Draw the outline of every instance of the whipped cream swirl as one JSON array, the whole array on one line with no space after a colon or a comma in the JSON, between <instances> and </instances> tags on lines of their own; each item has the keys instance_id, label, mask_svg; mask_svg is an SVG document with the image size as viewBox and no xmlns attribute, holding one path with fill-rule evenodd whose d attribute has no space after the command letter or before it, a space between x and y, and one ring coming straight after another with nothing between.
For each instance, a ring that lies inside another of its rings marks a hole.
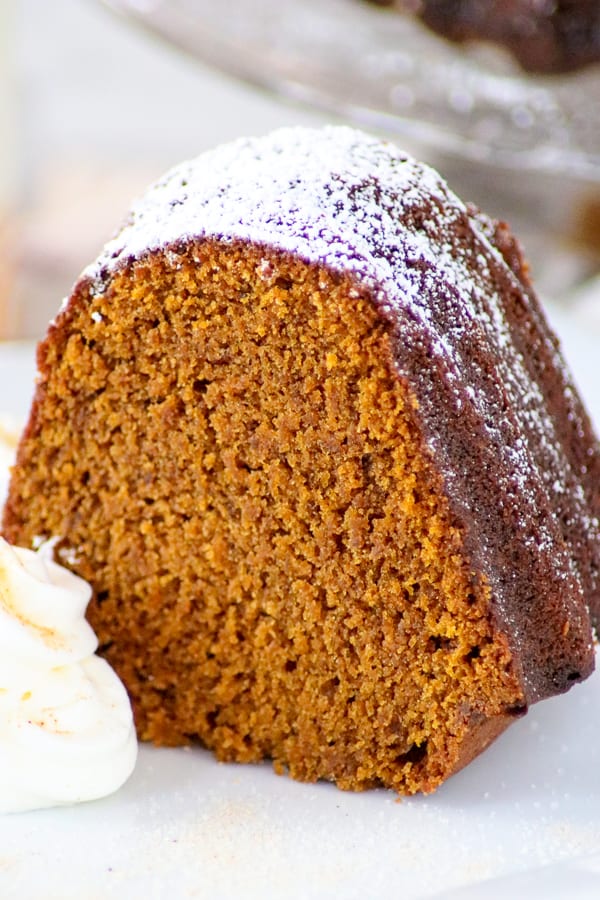
<instances>
[{"instance_id":1,"label":"whipped cream swirl","mask_svg":"<svg viewBox=\"0 0 600 900\"><path fill-rule=\"evenodd\" d=\"M131 774L138 752L130 703L123 685L106 661L96 656L97 638L84 616L92 591L87 583L52 560L52 541L35 551L12 547L0 537L0 812L15 812L100 798L117 790Z\"/></svg>"}]
</instances>

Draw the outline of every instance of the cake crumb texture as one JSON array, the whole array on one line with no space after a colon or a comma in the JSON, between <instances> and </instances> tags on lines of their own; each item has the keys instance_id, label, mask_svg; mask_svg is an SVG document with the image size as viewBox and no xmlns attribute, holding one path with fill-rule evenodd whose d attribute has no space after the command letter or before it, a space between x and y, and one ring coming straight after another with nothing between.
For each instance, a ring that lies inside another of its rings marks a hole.
<instances>
[{"instance_id":1,"label":"cake crumb texture","mask_svg":"<svg viewBox=\"0 0 600 900\"><path fill-rule=\"evenodd\" d=\"M471 721L523 703L504 640L494 636L487 615L487 587L476 582L461 557L461 534L454 526L435 474L422 455L414 399L379 360L390 358L389 337L367 302L348 304L348 283L323 271L271 262L277 278L267 287L258 275L262 254L218 249L205 246L202 263L183 263L173 272L160 259L114 279L110 308L103 309L100 353L90 312L82 308L66 346L46 361L52 373L45 405L44 448L38 461L40 486L53 468L53 498L34 488L27 500L36 528L66 534L82 559L77 571L95 584L96 600L89 614L107 656L131 690L141 738L174 745L198 737L224 760L253 761L267 757L299 779L334 778L341 787L359 788L382 783L403 791L435 784L455 765Z\"/></svg>"}]
</instances>

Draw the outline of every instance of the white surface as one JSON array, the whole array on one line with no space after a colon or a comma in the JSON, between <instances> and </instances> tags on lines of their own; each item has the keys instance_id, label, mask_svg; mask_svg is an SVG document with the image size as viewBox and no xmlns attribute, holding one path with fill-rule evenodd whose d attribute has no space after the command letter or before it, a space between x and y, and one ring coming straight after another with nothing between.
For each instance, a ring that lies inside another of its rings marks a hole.
<instances>
[{"instance_id":1,"label":"white surface","mask_svg":"<svg viewBox=\"0 0 600 900\"><path fill-rule=\"evenodd\" d=\"M600 879L600 677L600 672L568 694L535 706L474 763L431 796L399 801L385 790L348 795L327 784L303 785L275 775L269 766L220 765L205 750L159 750L143 746L132 780L114 797L77 807L0 817L0 897L28 900L74 900L209 897L213 900L295 898L443 898L447 900L495 900L508 897L550 900L598 898ZM552 316L594 419L600 424L600 377L596 353L600 333L555 311ZM24 415L31 389L33 351L31 345L0 345L0 411Z\"/></svg>"}]
</instances>

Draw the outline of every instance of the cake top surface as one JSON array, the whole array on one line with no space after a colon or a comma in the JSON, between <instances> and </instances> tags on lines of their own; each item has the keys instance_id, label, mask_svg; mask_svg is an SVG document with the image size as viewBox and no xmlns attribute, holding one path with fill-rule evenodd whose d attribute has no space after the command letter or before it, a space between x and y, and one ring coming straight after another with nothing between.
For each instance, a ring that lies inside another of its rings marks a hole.
<instances>
[{"instance_id":1,"label":"cake top surface","mask_svg":"<svg viewBox=\"0 0 600 900\"><path fill-rule=\"evenodd\" d=\"M142 257L143 253L201 236L256 242L295 253L336 270L353 272L389 298L400 288L404 296L415 294L415 287L404 273L404 264L389 250L398 243L398 215L418 212L430 204L438 233L466 209L433 169L413 159L394 146L346 126L319 129L283 128L265 137L239 139L175 167L156 183L134 207L123 229L108 243L99 259L85 273L94 279L126 260ZM445 266L446 276L454 282L462 274L449 255L440 257L441 246L433 246L430 238L418 229L406 231L403 253Z\"/></svg>"}]
</instances>

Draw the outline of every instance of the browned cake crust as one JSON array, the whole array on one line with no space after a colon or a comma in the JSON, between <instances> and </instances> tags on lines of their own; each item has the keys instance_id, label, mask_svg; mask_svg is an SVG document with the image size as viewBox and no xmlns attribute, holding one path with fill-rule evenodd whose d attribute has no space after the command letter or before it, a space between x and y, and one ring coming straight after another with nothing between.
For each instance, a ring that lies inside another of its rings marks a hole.
<instances>
[{"instance_id":1,"label":"browned cake crust","mask_svg":"<svg viewBox=\"0 0 600 900\"><path fill-rule=\"evenodd\" d=\"M219 149L171 172L134 211L129 224L82 277L39 350L40 379L4 513L4 534L24 546L40 537L59 536L58 557L93 584L95 595L89 614L105 652L131 692L140 737L169 745L199 739L222 759L248 761L266 757L298 779L326 778L353 790L381 783L403 793L432 790L479 752L532 702L565 690L594 668L589 609L598 617L600 455L591 427L530 286L518 247L507 230L460 203L436 174L391 147L350 129L293 130Z\"/></svg>"},{"instance_id":2,"label":"browned cake crust","mask_svg":"<svg viewBox=\"0 0 600 900\"><path fill-rule=\"evenodd\" d=\"M414 12L433 30L448 39L459 42L485 40L507 47L525 71L542 73L563 73L577 70L600 60L600 4L595 0L491 0L370 0L382 6L397 6L400 10Z\"/></svg>"}]
</instances>

